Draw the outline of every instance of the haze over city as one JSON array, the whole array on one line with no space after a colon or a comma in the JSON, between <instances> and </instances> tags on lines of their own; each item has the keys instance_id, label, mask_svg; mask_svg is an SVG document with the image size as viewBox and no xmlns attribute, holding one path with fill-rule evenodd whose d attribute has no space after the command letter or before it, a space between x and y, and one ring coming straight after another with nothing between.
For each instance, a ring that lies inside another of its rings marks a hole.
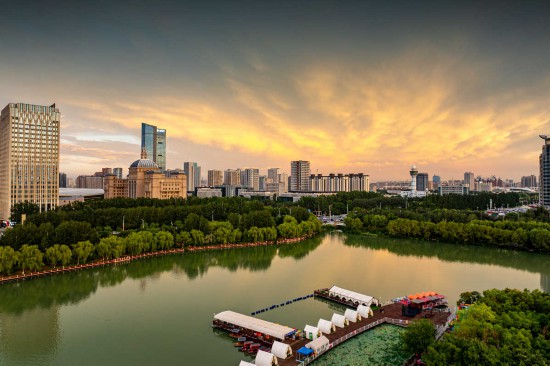
<instances>
[{"instance_id":1,"label":"haze over city","mask_svg":"<svg viewBox=\"0 0 550 366\"><path fill-rule=\"evenodd\" d=\"M0 105L19 102L49 105L55 102L62 112L60 170L74 176L109 166L126 167L140 156L140 122L151 123L167 130L167 168L182 168L183 161L198 161L204 170L234 167L279 167L288 172L290 160L311 160L312 172L364 172L374 180L407 179L407 171L412 163L428 173L459 179L465 170L514 178L538 172L539 133L550 133L550 46L549 4L541 2L508 2L473 4L435 2L378 4L330 1L183 3L165 0L149 4L126 2L43 2L26 5L24 12L17 4L4 8L0 61Z\"/></svg>"}]
</instances>

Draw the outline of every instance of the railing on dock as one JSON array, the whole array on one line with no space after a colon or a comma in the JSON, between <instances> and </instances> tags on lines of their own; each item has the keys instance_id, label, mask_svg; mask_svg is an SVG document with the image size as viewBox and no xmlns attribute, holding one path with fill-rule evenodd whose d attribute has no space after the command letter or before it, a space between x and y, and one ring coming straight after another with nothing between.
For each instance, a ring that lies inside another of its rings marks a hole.
<instances>
[{"instance_id":1,"label":"railing on dock","mask_svg":"<svg viewBox=\"0 0 550 366\"><path fill-rule=\"evenodd\" d=\"M436 329L436 340L440 339L447 330L449 328L450 322L454 320L456 315L456 309L452 311L448 317L446 323L443 325L438 325Z\"/></svg>"},{"instance_id":2,"label":"railing on dock","mask_svg":"<svg viewBox=\"0 0 550 366\"><path fill-rule=\"evenodd\" d=\"M314 356L313 355L301 360L297 360L299 364L304 366L309 364L324 354L340 344L355 336L373 328L379 325L386 323L390 324L397 325L405 326L409 324L409 320L402 320L384 317L372 323L366 325L335 340L328 345L327 349Z\"/></svg>"}]
</instances>

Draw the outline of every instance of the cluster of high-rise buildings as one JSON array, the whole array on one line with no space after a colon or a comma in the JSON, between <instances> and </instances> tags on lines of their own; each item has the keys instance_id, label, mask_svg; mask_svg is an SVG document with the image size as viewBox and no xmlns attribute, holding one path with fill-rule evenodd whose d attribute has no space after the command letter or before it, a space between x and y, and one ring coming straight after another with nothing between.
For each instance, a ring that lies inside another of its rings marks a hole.
<instances>
[{"instance_id":1,"label":"cluster of high-rise buildings","mask_svg":"<svg viewBox=\"0 0 550 366\"><path fill-rule=\"evenodd\" d=\"M525 176L518 182L493 177L485 178L466 172L462 180L443 181L437 174L430 181L428 173L419 172L414 165L410 170L411 180L406 181L369 183L369 175L363 173L337 174L311 174L310 161L298 160L290 162L290 176L276 168L270 168L264 176L258 168L208 170L206 180L202 180L201 169L197 162L185 162L182 169L167 169L166 162L167 131L151 124L141 123L141 158L131 163L125 175L123 167L105 168L93 174L78 176L75 181L59 171L60 112L56 105L44 106L21 103L10 103L0 113L0 154L2 161L0 168L0 218L9 218L12 205L26 201L37 204L42 211L54 209L59 203L59 188L70 187L103 189L105 198L120 197L140 197L161 198L184 197L191 193L201 197L266 194L324 194L337 192L366 191L372 189L396 190L407 196L421 196L430 191L437 191L441 194L452 193L466 194L470 191L489 191L506 188L538 188L536 175ZM550 138L541 135L545 142L540 157L540 202L550 208Z\"/></svg>"},{"instance_id":2,"label":"cluster of high-rise buildings","mask_svg":"<svg viewBox=\"0 0 550 366\"><path fill-rule=\"evenodd\" d=\"M465 172L463 179L442 180L439 175L434 175L431 181L428 173L419 173L414 165L410 171L411 180L405 181L381 181L371 184L371 190L375 191L382 190L408 197L422 197L429 193L446 194L467 194L471 192L489 192L512 191L523 191L532 193L538 191L537 178L535 175L523 176L518 183L511 179L502 179L496 176L486 177L477 176L472 172Z\"/></svg>"},{"instance_id":3,"label":"cluster of high-rise buildings","mask_svg":"<svg viewBox=\"0 0 550 366\"><path fill-rule=\"evenodd\" d=\"M245 194L250 195L263 195L263 192L281 195L289 193L298 194L302 193L315 194L356 191L369 191L369 176L363 173L355 174L330 174L326 176L319 174L311 174L310 161L297 160L290 163L290 176L285 173L280 172L280 168L273 168L267 169L267 175L261 175L259 169L254 168L218 170L208 170L207 187L201 187L195 191L198 196L228 195L228 196Z\"/></svg>"}]
</instances>

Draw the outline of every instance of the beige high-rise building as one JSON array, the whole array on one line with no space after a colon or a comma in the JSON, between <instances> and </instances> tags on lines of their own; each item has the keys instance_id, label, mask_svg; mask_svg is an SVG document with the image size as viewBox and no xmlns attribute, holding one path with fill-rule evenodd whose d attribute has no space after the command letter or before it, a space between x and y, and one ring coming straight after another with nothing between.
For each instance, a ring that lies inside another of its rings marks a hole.
<instances>
[{"instance_id":1,"label":"beige high-rise building","mask_svg":"<svg viewBox=\"0 0 550 366\"><path fill-rule=\"evenodd\" d=\"M290 190L294 192L301 191L311 191L310 178L310 161L304 161L300 160L298 161L291 161L291 167Z\"/></svg>"},{"instance_id":2,"label":"beige high-rise building","mask_svg":"<svg viewBox=\"0 0 550 366\"><path fill-rule=\"evenodd\" d=\"M170 177L166 177L157 164L151 160L145 158L146 152L142 150L142 158L132 163L129 168L128 179L120 179L115 174L110 174L104 177L104 199L121 197L138 198L150 198L165 199L182 197L187 198L187 178L185 174L181 174L176 171L171 171Z\"/></svg>"},{"instance_id":3,"label":"beige high-rise building","mask_svg":"<svg viewBox=\"0 0 550 366\"><path fill-rule=\"evenodd\" d=\"M310 185L312 191L327 192L340 192L363 191L369 191L370 187L369 182L369 175L360 173L356 174L329 174L327 177L320 174L310 176Z\"/></svg>"},{"instance_id":4,"label":"beige high-rise building","mask_svg":"<svg viewBox=\"0 0 550 366\"><path fill-rule=\"evenodd\" d=\"M234 170L230 169L226 169L224 173L224 184L227 185L240 185L241 183L241 171L240 169Z\"/></svg>"},{"instance_id":5,"label":"beige high-rise building","mask_svg":"<svg viewBox=\"0 0 550 366\"><path fill-rule=\"evenodd\" d=\"M223 172L220 170L208 170L208 181L207 183L209 187L214 187L223 185Z\"/></svg>"},{"instance_id":6,"label":"beige high-rise building","mask_svg":"<svg viewBox=\"0 0 550 366\"><path fill-rule=\"evenodd\" d=\"M468 186L470 190L471 191L475 190L475 180L474 173L472 172L465 172L464 174L464 178L463 183L467 185L469 185Z\"/></svg>"},{"instance_id":7,"label":"beige high-rise building","mask_svg":"<svg viewBox=\"0 0 550 366\"><path fill-rule=\"evenodd\" d=\"M2 110L0 118L0 157L2 162L0 166L0 219L6 219L10 217L12 205L22 202L27 201L39 205L40 211L48 211L58 206L59 194L59 173L60 113L54 104L50 106L43 106L20 103L10 103Z\"/></svg>"}]
</instances>

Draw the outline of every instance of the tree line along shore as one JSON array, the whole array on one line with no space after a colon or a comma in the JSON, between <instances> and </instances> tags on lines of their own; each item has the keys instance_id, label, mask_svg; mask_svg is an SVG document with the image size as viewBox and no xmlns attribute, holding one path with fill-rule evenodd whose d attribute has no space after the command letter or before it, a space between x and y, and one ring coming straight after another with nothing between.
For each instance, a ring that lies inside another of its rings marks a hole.
<instances>
[{"instance_id":1,"label":"tree line along shore","mask_svg":"<svg viewBox=\"0 0 550 366\"><path fill-rule=\"evenodd\" d=\"M321 230L321 223L312 213L337 214L350 213L345 221L347 231L370 231L392 236L481 245L493 245L548 252L550 245L550 215L542 208L496 221L477 208L491 204L513 206L530 198L515 193L501 194L483 194L468 196L430 196L419 199L407 199L369 192L343 192L331 196L305 197L296 203L248 199L240 197L203 199L199 198L161 200L155 199L128 199L122 198L75 203L47 212L38 212L38 206L26 202L14 206L12 220L19 222L23 213L28 216L25 223L6 230L0 238L0 274L38 270L46 265L53 267L116 258L178 247L193 247L245 243L270 242L313 235Z\"/></svg>"},{"instance_id":2,"label":"tree line along shore","mask_svg":"<svg viewBox=\"0 0 550 366\"><path fill-rule=\"evenodd\" d=\"M0 274L6 275L37 271L47 266L52 268L83 264L93 261L106 261L127 256L138 256L143 253L150 253L178 248L211 248L253 246L258 244L281 243L313 236L321 230L321 222L305 209L297 206L274 210L261 202L242 199L228 199L218 203L228 211L223 217L215 217L210 208L214 202L198 200L191 205L183 206L181 201L163 202L159 200L144 200L140 202L129 202L125 200L113 200L111 208L93 208L89 205L82 205L50 212L31 214L25 224L8 229L0 239ZM117 218L123 226L110 227L98 224L113 219L114 212L121 213ZM206 206L214 220L208 220L202 213ZM137 203L149 206L121 207Z\"/></svg>"}]
</instances>

